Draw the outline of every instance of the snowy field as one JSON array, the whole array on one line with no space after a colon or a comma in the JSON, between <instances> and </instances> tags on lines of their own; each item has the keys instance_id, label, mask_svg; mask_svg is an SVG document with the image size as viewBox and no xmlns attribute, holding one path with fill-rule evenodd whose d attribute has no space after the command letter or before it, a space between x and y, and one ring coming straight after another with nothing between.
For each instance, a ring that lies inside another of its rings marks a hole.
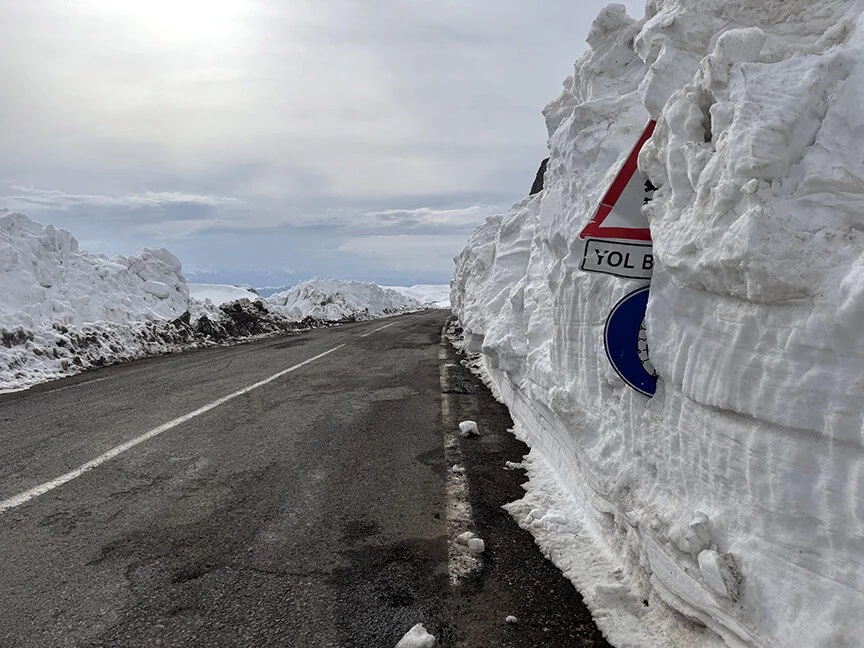
<instances>
[{"instance_id":1,"label":"snowy field","mask_svg":"<svg viewBox=\"0 0 864 648\"><path fill-rule=\"evenodd\" d=\"M526 498L509 509L581 591L611 643L617 646L856 647L864 645L864 408L862 404L864 353L864 157L859 146L864 136L864 22L861 2L852 0L761 2L651 0L646 19L632 19L618 4L605 8L590 31L588 53L579 60L560 97L545 108L550 154L544 190L480 226L458 258L452 298L469 350L483 353L477 360L532 449ZM653 239L654 268L645 323L650 360L660 378L652 399L628 387L610 365L603 344L606 319L618 301L647 282L583 270L582 232L650 118L658 122L638 160L657 190L645 209Z\"/></svg>"},{"instance_id":2,"label":"snowy field","mask_svg":"<svg viewBox=\"0 0 864 648\"><path fill-rule=\"evenodd\" d=\"M25 216L0 209L0 391L16 390L88 369L132 359L275 334L337 322L369 319L419 310L425 306L409 296L368 283L313 279L265 300L244 287L185 283L180 260L166 250L143 250L135 256L108 258L81 250L71 233L36 223Z\"/></svg>"}]
</instances>

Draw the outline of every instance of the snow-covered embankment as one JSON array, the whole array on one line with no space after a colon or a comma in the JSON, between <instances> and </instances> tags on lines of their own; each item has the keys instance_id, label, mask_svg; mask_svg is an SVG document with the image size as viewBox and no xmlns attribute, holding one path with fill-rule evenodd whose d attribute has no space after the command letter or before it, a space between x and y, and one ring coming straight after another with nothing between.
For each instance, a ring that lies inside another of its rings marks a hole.
<instances>
[{"instance_id":1,"label":"snow-covered embankment","mask_svg":"<svg viewBox=\"0 0 864 648\"><path fill-rule=\"evenodd\" d=\"M422 309L421 303L373 284L315 279L268 301L245 289L228 286L194 286L201 300L192 298L178 259L166 250L143 250L134 256L109 258L80 250L71 233L35 223L23 215L0 209L0 391L19 389L91 368L195 347L226 343L336 322L371 318ZM291 294L302 294L304 299L290 299Z\"/></svg>"},{"instance_id":2,"label":"snow-covered embankment","mask_svg":"<svg viewBox=\"0 0 864 648\"><path fill-rule=\"evenodd\" d=\"M652 0L645 20L633 20L614 4L600 14L589 36L590 52L580 60L561 97L546 108L550 155L544 191L481 225L457 259L452 299L470 349L482 352L482 365L532 448L529 494L510 509L579 586L611 641L619 646L716 645L774 647L864 646L864 455L864 372L864 158L859 150L864 130L864 28L861 2L792 0L757 3ZM654 245L655 266L646 321L651 360L661 379L651 400L625 386L603 352L603 328L613 306L640 282L580 270L584 244L578 237L648 119L658 119L657 130L640 155L640 166L659 189L647 208ZM567 523L543 523L543 507L566 510ZM687 623L666 605L705 625Z\"/></svg>"}]
</instances>

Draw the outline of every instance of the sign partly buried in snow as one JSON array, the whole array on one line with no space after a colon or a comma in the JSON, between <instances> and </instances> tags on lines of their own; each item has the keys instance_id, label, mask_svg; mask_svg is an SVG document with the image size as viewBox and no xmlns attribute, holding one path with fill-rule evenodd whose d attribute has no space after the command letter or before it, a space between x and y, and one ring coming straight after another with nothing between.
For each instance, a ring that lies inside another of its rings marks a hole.
<instances>
[{"instance_id":1,"label":"sign partly buried in snow","mask_svg":"<svg viewBox=\"0 0 864 648\"><path fill-rule=\"evenodd\" d=\"M650 279L653 268L653 259L650 231L646 217L642 214L642 206L652 199L654 188L647 176L638 169L638 156L643 146L653 133L656 123L653 119L648 124L606 193L592 219L580 234L580 238L586 241L581 266L583 271L604 273L627 278Z\"/></svg>"},{"instance_id":2,"label":"sign partly buried in snow","mask_svg":"<svg viewBox=\"0 0 864 648\"><path fill-rule=\"evenodd\" d=\"M613 241L591 238L586 241L584 254L581 269L592 272L599 272L624 277L641 279L650 278L653 270L653 249L651 243L640 243Z\"/></svg>"},{"instance_id":3,"label":"sign partly buried in snow","mask_svg":"<svg viewBox=\"0 0 864 648\"><path fill-rule=\"evenodd\" d=\"M649 359L644 321L648 298L649 286L645 286L625 296L614 308L607 319L604 334L604 342L607 355L614 369L627 385L645 395L653 396L656 390L657 375Z\"/></svg>"}]
</instances>

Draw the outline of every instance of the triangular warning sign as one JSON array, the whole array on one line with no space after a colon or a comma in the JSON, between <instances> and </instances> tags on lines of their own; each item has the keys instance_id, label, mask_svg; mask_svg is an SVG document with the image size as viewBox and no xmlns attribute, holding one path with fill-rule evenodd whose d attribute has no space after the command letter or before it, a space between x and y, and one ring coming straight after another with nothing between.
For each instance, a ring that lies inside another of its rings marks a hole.
<instances>
[{"instance_id":1,"label":"triangular warning sign","mask_svg":"<svg viewBox=\"0 0 864 648\"><path fill-rule=\"evenodd\" d=\"M647 221L640 208L650 199L654 189L646 175L638 170L637 164L639 152L653 133L657 122L651 119L603 198L593 218L579 235L581 239L591 238L602 239L644 241L651 241L651 236Z\"/></svg>"}]
</instances>

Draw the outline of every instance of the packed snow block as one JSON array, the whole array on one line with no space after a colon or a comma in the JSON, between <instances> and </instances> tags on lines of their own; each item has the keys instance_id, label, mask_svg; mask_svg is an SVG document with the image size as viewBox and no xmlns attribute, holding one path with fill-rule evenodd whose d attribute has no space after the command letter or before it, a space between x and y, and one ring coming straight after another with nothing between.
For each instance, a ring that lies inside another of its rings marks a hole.
<instances>
[{"instance_id":1,"label":"packed snow block","mask_svg":"<svg viewBox=\"0 0 864 648\"><path fill-rule=\"evenodd\" d=\"M704 632L653 605L643 618L665 626L656 636L686 637L674 645L787 646L864 646L864 546L860 541L864 507L864 409L861 404L864 357L864 245L860 222L864 209L864 118L864 18L857 0L741 2L652 0L643 19L630 18L619 4L602 10L588 36L590 50L577 63L560 96L544 109L550 150L543 191L480 225L457 258L450 302L491 381L533 450L548 463L566 501L578 503L580 514L566 516L619 564L621 582L641 600L657 601L705 625ZM609 364L602 342L606 319L617 302L640 285L634 281L581 271L582 232L649 118L657 120L655 132L638 157L640 166L658 189L644 209L650 223L655 264L645 322L650 359L661 380L651 400L627 387ZM622 621L589 594L604 579L583 564L578 579L612 644L629 642Z\"/></svg>"},{"instance_id":2,"label":"packed snow block","mask_svg":"<svg viewBox=\"0 0 864 648\"><path fill-rule=\"evenodd\" d=\"M469 553L476 555L482 554L485 550L485 542L482 538L472 537L467 542L467 546Z\"/></svg>"},{"instance_id":3,"label":"packed snow block","mask_svg":"<svg viewBox=\"0 0 864 648\"><path fill-rule=\"evenodd\" d=\"M472 435L476 436L480 434L477 423L475 421L467 420L459 423L459 429L461 437L467 437Z\"/></svg>"},{"instance_id":4,"label":"packed snow block","mask_svg":"<svg viewBox=\"0 0 864 648\"><path fill-rule=\"evenodd\" d=\"M729 599L734 602L738 600L740 591L741 579L740 570L732 554L720 554L712 549L699 552L698 561L700 572L706 584L715 594Z\"/></svg>"},{"instance_id":5,"label":"packed snow block","mask_svg":"<svg viewBox=\"0 0 864 648\"><path fill-rule=\"evenodd\" d=\"M434 648L437 644L436 638L428 632L422 624L417 624L410 629L397 644L395 648Z\"/></svg>"},{"instance_id":6,"label":"packed snow block","mask_svg":"<svg viewBox=\"0 0 864 648\"><path fill-rule=\"evenodd\" d=\"M685 523L680 522L673 527L670 532L670 538L678 549L683 552L695 556L710 546L711 542L710 522L707 516L701 512L697 512L692 519Z\"/></svg>"},{"instance_id":7,"label":"packed snow block","mask_svg":"<svg viewBox=\"0 0 864 648\"><path fill-rule=\"evenodd\" d=\"M459 534L456 539L458 543L467 546L470 540L475 537L474 533L470 531L466 531Z\"/></svg>"}]
</instances>

